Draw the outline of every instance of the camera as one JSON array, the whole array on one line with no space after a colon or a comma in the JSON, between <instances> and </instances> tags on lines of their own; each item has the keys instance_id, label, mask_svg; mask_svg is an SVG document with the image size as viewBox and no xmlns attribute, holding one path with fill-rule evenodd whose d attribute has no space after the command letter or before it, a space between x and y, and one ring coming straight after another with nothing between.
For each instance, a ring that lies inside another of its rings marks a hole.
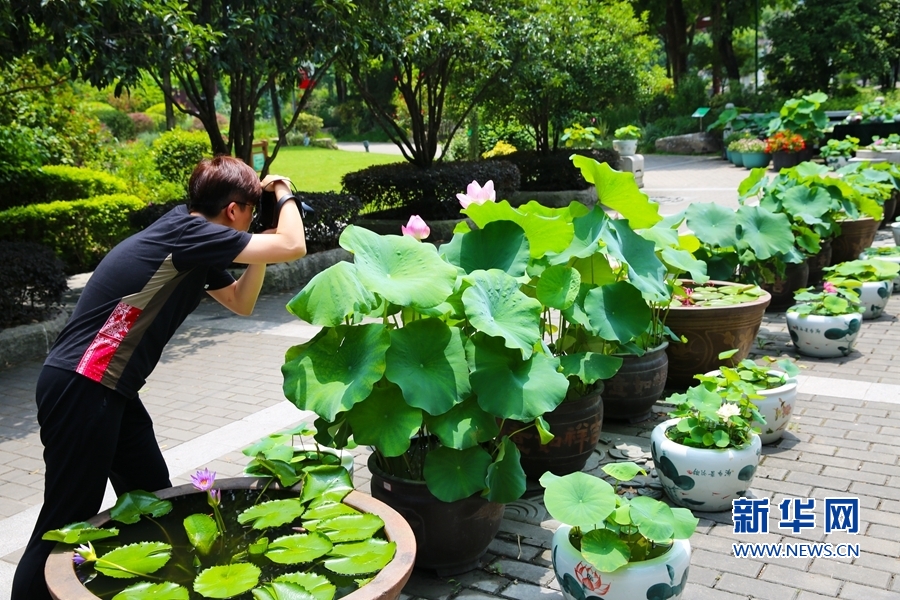
<instances>
[{"instance_id":1,"label":"camera","mask_svg":"<svg viewBox=\"0 0 900 600\"><path fill-rule=\"evenodd\" d=\"M311 207L297 197L296 192L292 190L292 193L276 198L275 192L269 192L263 191L249 230L252 233L258 233L269 229L273 229L277 227L279 214L285 202L292 199L295 200L300 211L301 217L305 219L308 213L313 212Z\"/></svg>"}]
</instances>

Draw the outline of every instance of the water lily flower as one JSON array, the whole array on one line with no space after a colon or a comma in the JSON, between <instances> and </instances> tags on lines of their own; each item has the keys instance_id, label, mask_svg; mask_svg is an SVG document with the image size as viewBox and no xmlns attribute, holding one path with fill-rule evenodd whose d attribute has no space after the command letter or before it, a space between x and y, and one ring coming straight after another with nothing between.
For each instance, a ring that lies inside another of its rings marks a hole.
<instances>
[{"instance_id":1,"label":"water lily flower","mask_svg":"<svg viewBox=\"0 0 900 600\"><path fill-rule=\"evenodd\" d=\"M209 491L213 486L217 472L211 472L207 467L202 470L200 470L195 474L191 476L192 484L198 491Z\"/></svg>"},{"instance_id":2,"label":"water lily flower","mask_svg":"<svg viewBox=\"0 0 900 600\"><path fill-rule=\"evenodd\" d=\"M86 562L92 562L98 560L94 549L90 543L87 544L83 544L75 548L73 556L73 563L77 566L84 564Z\"/></svg>"},{"instance_id":3,"label":"water lily flower","mask_svg":"<svg viewBox=\"0 0 900 600\"><path fill-rule=\"evenodd\" d=\"M830 282L825 282L823 288L826 293L837 293L838 290L836 286Z\"/></svg>"},{"instance_id":4,"label":"water lily flower","mask_svg":"<svg viewBox=\"0 0 900 600\"><path fill-rule=\"evenodd\" d=\"M468 185L466 194L458 193L457 196L463 209L467 207L472 203L477 204L481 204L487 201L496 202L496 194L494 188L493 180L488 180L482 188L476 180Z\"/></svg>"},{"instance_id":5,"label":"water lily flower","mask_svg":"<svg viewBox=\"0 0 900 600\"><path fill-rule=\"evenodd\" d=\"M208 492L211 503L214 503L215 506L218 506L221 502L221 491L218 489L212 489Z\"/></svg>"},{"instance_id":6,"label":"water lily flower","mask_svg":"<svg viewBox=\"0 0 900 600\"><path fill-rule=\"evenodd\" d=\"M420 241L426 238L430 235L430 229L423 219L417 215L412 215L409 219L407 225L400 227L403 235L412 237Z\"/></svg>"},{"instance_id":7,"label":"water lily flower","mask_svg":"<svg viewBox=\"0 0 900 600\"><path fill-rule=\"evenodd\" d=\"M720 408L715 412L724 420L728 420L732 416L736 416L740 414L740 409L736 404L726 402L722 404Z\"/></svg>"}]
</instances>

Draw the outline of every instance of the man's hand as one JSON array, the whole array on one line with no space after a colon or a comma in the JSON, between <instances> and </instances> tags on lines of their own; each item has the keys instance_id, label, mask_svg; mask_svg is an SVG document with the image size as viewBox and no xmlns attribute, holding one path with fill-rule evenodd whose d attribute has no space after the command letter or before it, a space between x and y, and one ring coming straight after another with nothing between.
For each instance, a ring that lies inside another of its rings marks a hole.
<instances>
[{"instance_id":1,"label":"man's hand","mask_svg":"<svg viewBox=\"0 0 900 600\"><path fill-rule=\"evenodd\" d=\"M261 185L263 190L269 192L275 191L275 183L279 181L284 182L287 187L289 192L291 182L290 178L284 176L269 174L261 181Z\"/></svg>"}]
</instances>

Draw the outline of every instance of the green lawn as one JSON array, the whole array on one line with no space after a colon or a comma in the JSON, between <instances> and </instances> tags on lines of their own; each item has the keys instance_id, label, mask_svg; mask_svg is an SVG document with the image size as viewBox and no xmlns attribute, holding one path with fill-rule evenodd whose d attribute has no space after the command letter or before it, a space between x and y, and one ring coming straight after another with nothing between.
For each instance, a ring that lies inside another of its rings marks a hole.
<instances>
[{"instance_id":1,"label":"green lawn","mask_svg":"<svg viewBox=\"0 0 900 600\"><path fill-rule=\"evenodd\" d=\"M298 191L318 192L331 191L340 191L341 186L340 181L344 174L360 170L372 165L402 162L403 157L395 155L355 152L306 147L293 146L281 148L270 169L271 173L290 177Z\"/></svg>"}]
</instances>

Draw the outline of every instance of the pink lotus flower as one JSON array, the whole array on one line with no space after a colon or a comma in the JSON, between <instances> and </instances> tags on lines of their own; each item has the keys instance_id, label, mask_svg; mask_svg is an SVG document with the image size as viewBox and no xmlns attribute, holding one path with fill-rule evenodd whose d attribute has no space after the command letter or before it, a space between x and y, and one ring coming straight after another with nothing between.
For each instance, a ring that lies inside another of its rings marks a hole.
<instances>
[{"instance_id":1,"label":"pink lotus flower","mask_svg":"<svg viewBox=\"0 0 900 600\"><path fill-rule=\"evenodd\" d=\"M401 227L402 234L408 236L412 237L420 241L426 238L430 235L430 229L423 219L417 215L412 215L406 225Z\"/></svg>"},{"instance_id":2,"label":"pink lotus flower","mask_svg":"<svg viewBox=\"0 0 900 600\"><path fill-rule=\"evenodd\" d=\"M198 470L196 474L191 475L192 484L198 491L209 491L213 486L217 472L211 472L207 467L202 470Z\"/></svg>"},{"instance_id":3,"label":"pink lotus flower","mask_svg":"<svg viewBox=\"0 0 900 600\"><path fill-rule=\"evenodd\" d=\"M603 584L600 573L591 566L581 561L574 569L576 580L587 590L595 592L601 596L609 593L610 584Z\"/></svg>"},{"instance_id":4,"label":"pink lotus flower","mask_svg":"<svg viewBox=\"0 0 900 600\"><path fill-rule=\"evenodd\" d=\"M837 293L837 287L833 284L829 282L825 282L823 288L825 293Z\"/></svg>"},{"instance_id":5,"label":"pink lotus flower","mask_svg":"<svg viewBox=\"0 0 900 600\"><path fill-rule=\"evenodd\" d=\"M496 202L496 196L493 181L489 180L485 184L483 188L475 181L468 185L467 189L465 194L459 193L457 195L461 205L464 209L473 203L476 204L481 204L487 201Z\"/></svg>"}]
</instances>

